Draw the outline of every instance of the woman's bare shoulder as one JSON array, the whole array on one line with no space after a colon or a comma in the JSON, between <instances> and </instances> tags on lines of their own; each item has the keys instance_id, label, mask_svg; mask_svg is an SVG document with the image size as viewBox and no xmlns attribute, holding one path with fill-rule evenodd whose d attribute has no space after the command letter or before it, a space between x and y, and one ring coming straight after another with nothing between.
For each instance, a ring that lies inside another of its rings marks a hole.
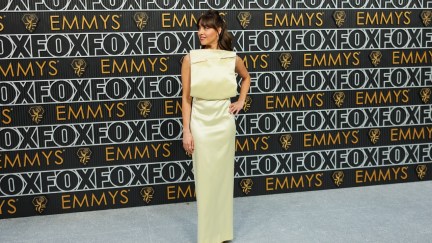
<instances>
[{"instance_id":1,"label":"woman's bare shoulder","mask_svg":"<svg viewBox=\"0 0 432 243\"><path fill-rule=\"evenodd\" d=\"M185 55L184 55L181 60L181 63L183 67L187 65L190 65L190 55L189 53Z\"/></svg>"},{"instance_id":2,"label":"woman's bare shoulder","mask_svg":"<svg viewBox=\"0 0 432 243\"><path fill-rule=\"evenodd\" d=\"M240 64L244 64L244 62L242 58L240 56L236 55L236 65Z\"/></svg>"},{"instance_id":3,"label":"woman's bare shoulder","mask_svg":"<svg viewBox=\"0 0 432 243\"><path fill-rule=\"evenodd\" d=\"M190 54L189 53L187 54L182 57L182 61L181 62L182 64L186 64L190 63Z\"/></svg>"}]
</instances>

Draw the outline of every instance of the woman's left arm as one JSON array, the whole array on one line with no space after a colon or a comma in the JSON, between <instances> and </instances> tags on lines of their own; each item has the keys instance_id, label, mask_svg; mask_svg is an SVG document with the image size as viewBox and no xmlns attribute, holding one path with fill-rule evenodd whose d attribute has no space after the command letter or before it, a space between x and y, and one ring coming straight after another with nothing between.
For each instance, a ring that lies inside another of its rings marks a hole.
<instances>
[{"instance_id":1,"label":"woman's left arm","mask_svg":"<svg viewBox=\"0 0 432 243\"><path fill-rule=\"evenodd\" d=\"M230 104L229 108L229 112L232 114L238 114L238 112L242 109L243 109L246 97L250 87L250 76L244 64L243 60L239 57L237 55L236 59L236 63L235 68L236 73L242 78L241 85L240 93L239 97L237 101Z\"/></svg>"}]
</instances>

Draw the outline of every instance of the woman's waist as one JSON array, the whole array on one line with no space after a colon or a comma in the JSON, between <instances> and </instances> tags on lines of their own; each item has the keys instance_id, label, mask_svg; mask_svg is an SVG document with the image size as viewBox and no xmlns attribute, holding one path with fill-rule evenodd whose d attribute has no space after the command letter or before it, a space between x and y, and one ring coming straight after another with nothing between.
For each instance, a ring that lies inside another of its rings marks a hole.
<instances>
[{"instance_id":1,"label":"woman's waist","mask_svg":"<svg viewBox=\"0 0 432 243\"><path fill-rule=\"evenodd\" d=\"M229 98L215 99L208 99L196 97L193 97L193 101L196 102L207 102L211 103L214 102L212 103L223 102L230 102L230 98L228 97Z\"/></svg>"},{"instance_id":2,"label":"woman's waist","mask_svg":"<svg viewBox=\"0 0 432 243\"><path fill-rule=\"evenodd\" d=\"M211 100L198 98L194 98L192 103L192 107L193 111L196 111L202 114L209 114L218 113L222 115L230 114L229 113L229 106L231 102L229 98L225 99L213 99Z\"/></svg>"}]
</instances>

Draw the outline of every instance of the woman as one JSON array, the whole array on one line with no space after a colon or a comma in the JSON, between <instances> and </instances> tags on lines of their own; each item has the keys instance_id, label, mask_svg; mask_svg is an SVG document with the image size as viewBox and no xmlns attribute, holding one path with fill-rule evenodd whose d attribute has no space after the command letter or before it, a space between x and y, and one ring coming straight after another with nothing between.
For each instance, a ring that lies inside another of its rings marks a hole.
<instances>
[{"instance_id":1,"label":"woman","mask_svg":"<svg viewBox=\"0 0 432 243\"><path fill-rule=\"evenodd\" d=\"M198 50L193 50L184 57L181 73L183 89L182 100L183 132L183 146L187 153L192 155L198 211L198 243L217 243L233 239L233 194L234 172L235 134L235 123L234 116L243 108L250 83L250 77L244 63L232 50L232 37L227 31L226 24L217 11L209 10L198 19L197 23L199 40L202 48ZM237 86L235 72L242 78L240 94L237 102L231 103L229 98L236 96Z\"/></svg>"}]
</instances>

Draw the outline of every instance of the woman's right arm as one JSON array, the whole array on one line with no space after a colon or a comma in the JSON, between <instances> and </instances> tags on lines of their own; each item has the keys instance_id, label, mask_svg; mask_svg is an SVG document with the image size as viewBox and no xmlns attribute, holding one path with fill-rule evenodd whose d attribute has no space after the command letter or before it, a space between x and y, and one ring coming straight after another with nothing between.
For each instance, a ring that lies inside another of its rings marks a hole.
<instances>
[{"instance_id":1,"label":"woman's right arm","mask_svg":"<svg viewBox=\"0 0 432 243\"><path fill-rule=\"evenodd\" d=\"M182 108L183 130L183 146L187 153L192 154L194 149L193 139L190 128L190 124L192 104L192 98L190 95L191 73L190 57L188 53L183 59L181 71L182 87Z\"/></svg>"}]
</instances>

